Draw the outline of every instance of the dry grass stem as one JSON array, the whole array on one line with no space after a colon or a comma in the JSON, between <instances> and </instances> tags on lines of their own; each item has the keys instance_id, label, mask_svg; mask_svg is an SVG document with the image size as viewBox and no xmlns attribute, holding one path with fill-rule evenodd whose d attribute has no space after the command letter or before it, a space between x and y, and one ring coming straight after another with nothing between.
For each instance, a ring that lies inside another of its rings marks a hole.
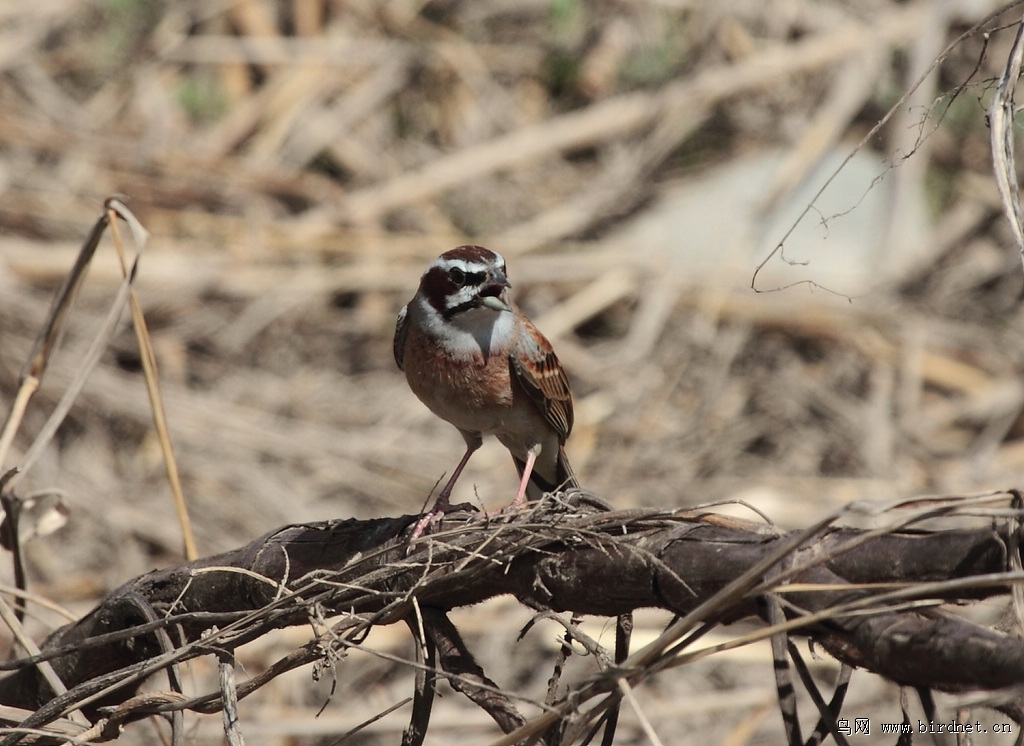
<instances>
[{"instance_id":1,"label":"dry grass stem","mask_svg":"<svg viewBox=\"0 0 1024 746\"><path fill-rule=\"evenodd\" d=\"M129 293L129 302L144 375L155 427L165 466L168 480L182 532L185 558L189 560L195 559L199 556L183 491L169 431L155 354L141 305L134 290ZM115 202L109 203L107 215L123 276L127 279L129 275L129 267L116 218L129 213L122 204ZM141 255L148 237L143 227L132 217L131 229L136 241L137 257Z\"/></svg>"}]
</instances>

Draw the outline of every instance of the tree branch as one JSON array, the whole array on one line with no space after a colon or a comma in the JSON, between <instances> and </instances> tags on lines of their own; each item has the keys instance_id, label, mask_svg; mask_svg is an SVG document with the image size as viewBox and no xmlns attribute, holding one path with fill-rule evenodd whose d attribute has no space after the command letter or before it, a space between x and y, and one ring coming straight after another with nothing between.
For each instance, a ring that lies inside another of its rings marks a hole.
<instances>
[{"instance_id":1,"label":"tree branch","mask_svg":"<svg viewBox=\"0 0 1024 746\"><path fill-rule=\"evenodd\" d=\"M507 593L533 608L612 617L643 607L660 607L684 617L799 535L702 511L603 511L546 500L532 510L488 520L466 510L449 514L435 532L409 548L406 537L417 515L390 519L332 521L284 526L234 551L142 575L117 589L85 617L54 632L40 647L69 691L57 699L30 658L0 682L0 704L37 710L22 726L39 727L81 706L91 718L131 697L145 676L193 656L224 653L275 628L306 623L312 615L344 615L332 631L280 663L280 671L238 685L240 699L280 672L324 655L325 644L357 645L370 626L412 619L414 598L421 610L425 632L445 674L466 677L456 687L479 699L507 731L524 722L508 699L478 685L489 683L444 612ZM1004 594L1024 577L1007 569L1014 514L1005 507L1005 527L945 531L865 531L827 526L803 538L774 570L701 623L725 623L752 616L768 619L767 593L778 600L790 626L811 637L845 664L866 668L900 684L954 691L1009 688L1024 679L1024 642L935 609L936 604ZM954 511L966 503L932 502L896 522L896 526ZM175 625L185 643L169 653L153 632L162 618ZM639 678L672 663L679 650L667 652L644 673L626 663L608 675ZM203 711L212 709L217 695L203 699ZM135 638L110 633L138 628ZM214 628L210 618L231 620ZM162 704L166 711L189 703ZM990 496L1008 505L1009 495Z\"/></svg>"}]
</instances>

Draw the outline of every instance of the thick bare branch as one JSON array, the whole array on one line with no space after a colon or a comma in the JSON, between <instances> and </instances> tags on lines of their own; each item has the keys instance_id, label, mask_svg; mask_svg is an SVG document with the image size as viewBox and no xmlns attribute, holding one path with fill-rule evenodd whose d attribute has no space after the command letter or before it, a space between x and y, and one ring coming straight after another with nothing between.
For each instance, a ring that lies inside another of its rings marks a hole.
<instances>
[{"instance_id":1,"label":"thick bare branch","mask_svg":"<svg viewBox=\"0 0 1024 746\"><path fill-rule=\"evenodd\" d=\"M365 521L349 520L285 526L231 552L143 575L119 588L82 620L58 630L42 645L42 652L63 649L51 664L70 691L57 700L31 664L0 681L0 704L39 710L27 725L40 726L90 699L90 706L119 704L132 695L143 676L183 659L230 649L273 628L305 623L313 613L345 614L347 630L411 618L414 599L424 613L427 633L444 661L459 637L439 622L445 610L509 593L533 607L615 617L641 607L660 607L685 616L799 535L706 512L649 510L598 512L546 501L533 510L488 521L467 510L448 515L435 533L410 548L406 537L417 516ZM841 660L871 670L899 683L947 690L998 689L1024 680L1024 642L920 605L922 598L943 602L1002 594L1022 577L1006 570L1010 528L924 532L864 531L828 527L806 537L761 584L734 600L706 622L725 622L767 614L766 592L781 600L787 619ZM140 613L140 599L157 614L171 615L189 643L169 654L155 640L151 616ZM87 647L91 638L150 622L136 638ZM459 672L442 665L446 673L470 673L469 690L488 681L465 650ZM211 631L210 614L243 614ZM898 589L858 586L868 581L875 584L916 584ZM499 700L484 692L493 714ZM513 708L505 728L518 724ZM936 510L923 510L918 518L934 515ZM240 685L240 697L252 690Z\"/></svg>"}]
</instances>

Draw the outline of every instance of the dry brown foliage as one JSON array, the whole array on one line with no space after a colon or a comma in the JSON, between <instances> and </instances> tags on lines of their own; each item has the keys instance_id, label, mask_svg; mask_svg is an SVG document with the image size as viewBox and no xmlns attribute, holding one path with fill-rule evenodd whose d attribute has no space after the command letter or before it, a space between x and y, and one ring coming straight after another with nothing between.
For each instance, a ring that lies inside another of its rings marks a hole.
<instances>
[{"instance_id":1,"label":"dry brown foliage","mask_svg":"<svg viewBox=\"0 0 1024 746\"><path fill-rule=\"evenodd\" d=\"M247 0L221 3L37 2L0 8L0 406L8 412L51 302L108 195L119 194L152 236L134 285L160 367L169 431L201 555L227 551L285 523L415 512L461 451L458 435L415 402L389 356L393 317L428 259L469 239L505 253L518 299L552 339L575 384L578 415L569 453L586 486L623 509L746 499L784 526L804 526L851 500L885 501L922 493L973 493L1019 486L1024 472L1022 267L992 173L986 110L1009 56L1021 10L1016 6L963 37L997 5L931 2L583 2ZM846 154L915 82L915 92L866 144L892 165L883 254L895 250L908 201L925 194L931 209L919 255L852 300L800 287L756 296L748 288L759 254L738 274L686 268L616 237L619 226L653 211L674 184L773 149L785 154L763 202L765 223L835 146ZM122 324L82 388L55 439L15 487L21 496L61 489L70 520L59 533L25 544L25 570L33 595L24 646L65 621L41 602L62 604L77 618L128 578L182 561L183 545L134 331ZM413 675L392 660L416 657L408 634L377 629L348 659L282 677L239 704L242 730L251 740L334 739L409 695ZM620 739L660 736L672 743L779 739L769 661L763 657L712 656L661 673L634 693L642 708L624 709ZM543 702L558 622L541 621L516 642L531 613L501 600L452 617L485 671L506 688ZM109 246L102 245L3 468L19 463L73 381L121 283L123 267ZM480 452L462 479L461 499L501 505L516 482L506 454L494 447ZM435 707L431 735L446 742L486 743L498 731L456 696ZM881 679L855 673L844 712L896 723L902 716L897 689ZM294 630L260 638L235 652L241 677L252 676L307 641ZM218 691L231 666L197 657L184 684L192 696ZM374 723L352 739L395 744L409 717L399 711ZM999 624L1006 598L958 611L988 626ZM224 738L220 721L186 718L196 743ZM668 616L640 614L636 643L657 636ZM585 680L597 664L573 656L564 684ZM834 661L807 661L819 679L836 679ZM152 740L152 722L130 727L122 739ZM993 520L957 512L941 528ZM964 703L938 698L942 714ZM587 633L608 642L600 622Z\"/></svg>"}]
</instances>

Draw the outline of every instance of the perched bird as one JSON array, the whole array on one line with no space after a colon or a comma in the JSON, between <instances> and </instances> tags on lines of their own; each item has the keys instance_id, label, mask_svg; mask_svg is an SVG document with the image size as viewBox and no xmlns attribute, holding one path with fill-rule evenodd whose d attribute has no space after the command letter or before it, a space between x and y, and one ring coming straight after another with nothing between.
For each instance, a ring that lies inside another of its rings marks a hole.
<instances>
[{"instance_id":1,"label":"perched bird","mask_svg":"<svg viewBox=\"0 0 1024 746\"><path fill-rule=\"evenodd\" d=\"M466 451L424 521L448 510L451 491L473 453L481 446L484 435L494 435L510 451L522 480L511 507L520 507L527 498L538 499L542 493L579 486L562 448L573 426L573 406L567 377L548 340L507 296L510 285L503 256L480 246L465 245L442 254L425 270L414 298L399 312L394 339L394 355L413 392L433 413L455 426L465 439Z\"/></svg>"}]
</instances>

